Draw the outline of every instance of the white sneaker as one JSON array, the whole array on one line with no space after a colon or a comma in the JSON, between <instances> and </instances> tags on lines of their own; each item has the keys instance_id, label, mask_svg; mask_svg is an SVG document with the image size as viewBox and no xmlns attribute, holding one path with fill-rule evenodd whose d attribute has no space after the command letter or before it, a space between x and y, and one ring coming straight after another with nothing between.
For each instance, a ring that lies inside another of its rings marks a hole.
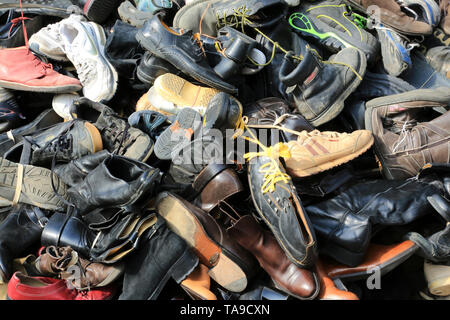
<instances>
[{"instance_id":1,"label":"white sneaker","mask_svg":"<svg viewBox=\"0 0 450 320\"><path fill-rule=\"evenodd\" d=\"M118 75L116 71L106 58L105 53L106 36L102 27L94 22L87 22L67 21L60 24L60 32L64 45L65 52L68 58L74 65L77 71L78 76L83 86L83 93L85 97L95 102L108 101L113 97L117 89Z\"/></svg>"},{"instance_id":2,"label":"white sneaker","mask_svg":"<svg viewBox=\"0 0 450 320\"><path fill-rule=\"evenodd\" d=\"M66 121L74 120L73 119L73 117L70 112L70 108L73 104L73 101L79 98L79 94L60 94L54 96L52 102L52 106L55 112L62 118Z\"/></svg>"},{"instance_id":3,"label":"white sneaker","mask_svg":"<svg viewBox=\"0 0 450 320\"><path fill-rule=\"evenodd\" d=\"M29 45L30 49L36 53L57 61L69 61L65 53L62 39L59 30L60 24L64 22L70 23L73 21L81 22L82 21L86 21L85 17L81 15L77 15L73 14L67 18L58 22L54 24L50 24L45 27L41 29L36 33L31 36L29 40Z\"/></svg>"}]
</instances>

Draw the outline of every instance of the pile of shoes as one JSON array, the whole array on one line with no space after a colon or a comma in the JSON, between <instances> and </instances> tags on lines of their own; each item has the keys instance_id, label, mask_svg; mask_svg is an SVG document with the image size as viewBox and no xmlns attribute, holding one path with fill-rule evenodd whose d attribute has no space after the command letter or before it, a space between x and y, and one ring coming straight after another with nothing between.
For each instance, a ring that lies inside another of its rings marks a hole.
<instances>
[{"instance_id":1,"label":"pile of shoes","mask_svg":"<svg viewBox=\"0 0 450 320\"><path fill-rule=\"evenodd\" d=\"M0 299L21 300L328 300L411 299L450 300L450 0L176 0L3 0L0 4Z\"/></svg>"}]
</instances>

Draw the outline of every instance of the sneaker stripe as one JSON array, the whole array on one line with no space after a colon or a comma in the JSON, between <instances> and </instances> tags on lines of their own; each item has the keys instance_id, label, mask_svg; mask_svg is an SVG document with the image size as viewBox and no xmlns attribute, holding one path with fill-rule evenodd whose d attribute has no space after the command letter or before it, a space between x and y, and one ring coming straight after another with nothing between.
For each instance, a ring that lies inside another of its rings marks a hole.
<instances>
[{"instance_id":1,"label":"sneaker stripe","mask_svg":"<svg viewBox=\"0 0 450 320\"><path fill-rule=\"evenodd\" d=\"M312 142L314 145L315 146L321 151L325 154L329 154L331 152L327 151L329 150L327 149L321 145L321 144L314 140L312 140Z\"/></svg>"},{"instance_id":2,"label":"sneaker stripe","mask_svg":"<svg viewBox=\"0 0 450 320\"><path fill-rule=\"evenodd\" d=\"M317 156L320 154L308 144L306 144L305 147L313 156Z\"/></svg>"}]
</instances>

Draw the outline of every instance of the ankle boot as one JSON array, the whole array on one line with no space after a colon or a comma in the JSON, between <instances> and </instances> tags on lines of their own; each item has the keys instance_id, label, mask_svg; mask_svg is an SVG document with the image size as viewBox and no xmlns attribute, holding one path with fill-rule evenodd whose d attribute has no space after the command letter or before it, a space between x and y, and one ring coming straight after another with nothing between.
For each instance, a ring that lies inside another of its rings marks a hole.
<instances>
[{"instance_id":1,"label":"ankle boot","mask_svg":"<svg viewBox=\"0 0 450 320\"><path fill-rule=\"evenodd\" d=\"M12 211L4 221L0 225L0 282L6 283L11 277L13 272L12 267L13 259L17 258L31 246L38 243L45 223L46 223L48 213L41 210L39 208L27 205L22 205Z\"/></svg>"},{"instance_id":2,"label":"ankle boot","mask_svg":"<svg viewBox=\"0 0 450 320\"><path fill-rule=\"evenodd\" d=\"M234 225L227 230L228 234L238 242L243 247L252 253L256 258L261 266L271 277L279 289L299 299L304 300L306 299L311 300L315 298L321 289L316 274L306 269L302 269L296 266L289 260L273 235L261 227L252 215L246 215L238 220Z\"/></svg>"},{"instance_id":3,"label":"ankle boot","mask_svg":"<svg viewBox=\"0 0 450 320\"><path fill-rule=\"evenodd\" d=\"M297 64L298 60L290 58L292 52L286 55L280 69L279 76L280 80L287 88L283 94L287 100L295 106L302 115L307 120L313 125L317 127L337 117L344 107L344 102L355 90L361 82L366 70L367 63L367 59L364 53L357 49L353 48L346 48L341 51L330 59L331 62L336 62L340 64L323 64L312 50L307 50L302 61ZM349 68L351 67L360 75L361 79Z\"/></svg>"},{"instance_id":4,"label":"ankle boot","mask_svg":"<svg viewBox=\"0 0 450 320\"><path fill-rule=\"evenodd\" d=\"M87 175L83 182L69 189L68 193L73 203L77 208L81 214L86 213L98 207L115 206L127 206L132 205L141 200L148 200L146 197L151 195L160 179L160 170L151 167L143 163L125 157L113 155L107 158L92 171Z\"/></svg>"},{"instance_id":5,"label":"ankle boot","mask_svg":"<svg viewBox=\"0 0 450 320\"><path fill-rule=\"evenodd\" d=\"M195 268L198 264L198 258L190 249L185 241L168 228L164 219L158 216L158 221L149 231L145 233L140 247L131 258L126 261L122 292L118 300L156 300L167 282L172 277L178 284L185 279Z\"/></svg>"}]
</instances>

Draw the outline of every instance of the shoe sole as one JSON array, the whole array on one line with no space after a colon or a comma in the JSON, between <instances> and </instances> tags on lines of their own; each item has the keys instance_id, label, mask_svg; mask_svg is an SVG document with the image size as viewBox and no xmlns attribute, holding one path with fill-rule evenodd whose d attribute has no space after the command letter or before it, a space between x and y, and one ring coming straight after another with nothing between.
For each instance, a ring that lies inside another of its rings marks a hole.
<instances>
[{"instance_id":1,"label":"shoe sole","mask_svg":"<svg viewBox=\"0 0 450 320\"><path fill-rule=\"evenodd\" d=\"M8 89L23 91L39 92L46 93L70 93L79 91L82 89L82 85L75 85L53 86L30 86L23 84L2 80L0 80L0 87Z\"/></svg>"},{"instance_id":2,"label":"shoe sole","mask_svg":"<svg viewBox=\"0 0 450 320\"><path fill-rule=\"evenodd\" d=\"M201 262L209 268L208 275L226 289L235 292L241 292L247 287L247 279L246 275L240 267L230 258L223 251L219 244L212 240L196 217L185 207L179 199L166 194L160 194L156 200L156 204L159 214L165 219L171 230L185 240L188 244L197 254Z\"/></svg>"},{"instance_id":3,"label":"shoe sole","mask_svg":"<svg viewBox=\"0 0 450 320\"><path fill-rule=\"evenodd\" d=\"M81 23L82 28L83 27L87 34L91 36L97 46L98 56L102 61L108 68L112 74L112 89L109 94L104 98L99 101L102 103L106 103L113 98L117 90L118 82L118 73L106 57L105 54L106 36L102 27L96 24L92 23L87 23L85 24ZM89 25L89 28L85 27Z\"/></svg>"},{"instance_id":4,"label":"shoe sole","mask_svg":"<svg viewBox=\"0 0 450 320\"><path fill-rule=\"evenodd\" d=\"M300 30L293 27L295 30L305 36L312 37L319 40L320 43L326 47L331 51L336 53L345 48L351 47L360 49L368 55L368 60L371 60L375 52L371 47L364 43L359 42L356 44L352 44L353 39L348 37L348 36L325 23L318 18L312 18L309 16L305 15L311 23L313 30L310 31L306 30ZM354 28L358 28L356 24Z\"/></svg>"},{"instance_id":5,"label":"shoe sole","mask_svg":"<svg viewBox=\"0 0 450 320\"><path fill-rule=\"evenodd\" d=\"M210 101L220 91L213 88L204 87L195 85L180 77L172 74L166 74L156 78L154 85L158 94L165 99L177 105L195 107L202 107L207 108Z\"/></svg>"},{"instance_id":6,"label":"shoe sole","mask_svg":"<svg viewBox=\"0 0 450 320\"><path fill-rule=\"evenodd\" d=\"M85 15L91 20L95 22L100 24L104 22L111 14L115 9L119 1L117 0L90 0L86 2L83 8Z\"/></svg>"},{"instance_id":7,"label":"shoe sole","mask_svg":"<svg viewBox=\"0 0 450 320\"><path fill-rule=\"evenodd\" d=\"M321 114L312 119L308 120L313 126L317 127L330 121L337 117L341 113L344 108L344 103L347 98L354 92L356 88L360 85L361 81L357 76L348 86L333 105L327 109ZM365 54L361 50L357 49L352 49L358 51L360 58L361 63L359 67L356 71L363 79L364 77L367 66L367 59ZM342 50L341 52L345 50L353 50L349 48Z\"/></svg>"},{"instance_id":8,"label":"shoe sole","mask_svg":"<svg viewBox=\"0 0 450 320\"><path fill-rule=\"evenodd\" d=\"M433 295L442 296L449 296L450 294L450 278L445 278L447 279L443 279L430 282L428 285L430 291Z\"/></svg>"},{"instance_id":9,"label":"shoe sole","mask_svg":"<svg viewBox=\"0 0 450 320\"><path fill-rule=\"evenodd\" d=\"M84 124L86 129L87 129L91 138L93 147L92 153L96 153L102 150L103 150L103 144L100 132L99 131L94 125L86 121Z\"/></svg>"},{"instance_id":10,"label":"shoe sole","mask_svg":"<svg viewBox=\"0 0 450 320\"><path fill-rule=\"evenodd\" d=\"M170 160L175 147L177 147L177 150L182 148L190 142L192 137L198 132L201 127L201 115L196 111L190 108L186 108L181 110L177 116L176 121L159 136L155 144L155 154L159 159L166 160ZM174 139L173 134L177 134L177 139ZM183 130L183 135L181 135Z\"/></svg>"},{"instance_id":11,"label":"shoe sole","mask_svg":"<svg viewBox=\"0 0 450 320\"><path fill-rule=\"evenodd\" d=\"M51 186L51 182L52 172L48 169L26 165L24 165L23 182L19 203L24 203L33 205L48 210L57 210L65 207L64 203L55 195ZM14 163L0 157L0 206L11 206L13 201L8 199L14 197L16 187L18 164ZM60 193L62 197L65 197L67 193L67 188L62 184L59 186L57 178L54 177L56 190ZM62 190L58 190L58 186L64 188ZM7 199L6 196L7 193L11 194ZM66 191L63 193L60 191Z\"/></svg>"},{"instance_id":12,"label":"shoe sole","mask_svg":"<svg viewBox=\"0 0 450 320\"><path fill-rule=\"evenodd\" d=\"M326 162L326 163L311 168L303 169L290 169L292 170L286 169L290 172L296 177L301 178L308 177L331 169L342 165L357 158L369 150L373 146L374 142L374 138L372 135L370 142L361 149L356 152L347 155L341 158Z\"/></svg>"}]
</instances>

